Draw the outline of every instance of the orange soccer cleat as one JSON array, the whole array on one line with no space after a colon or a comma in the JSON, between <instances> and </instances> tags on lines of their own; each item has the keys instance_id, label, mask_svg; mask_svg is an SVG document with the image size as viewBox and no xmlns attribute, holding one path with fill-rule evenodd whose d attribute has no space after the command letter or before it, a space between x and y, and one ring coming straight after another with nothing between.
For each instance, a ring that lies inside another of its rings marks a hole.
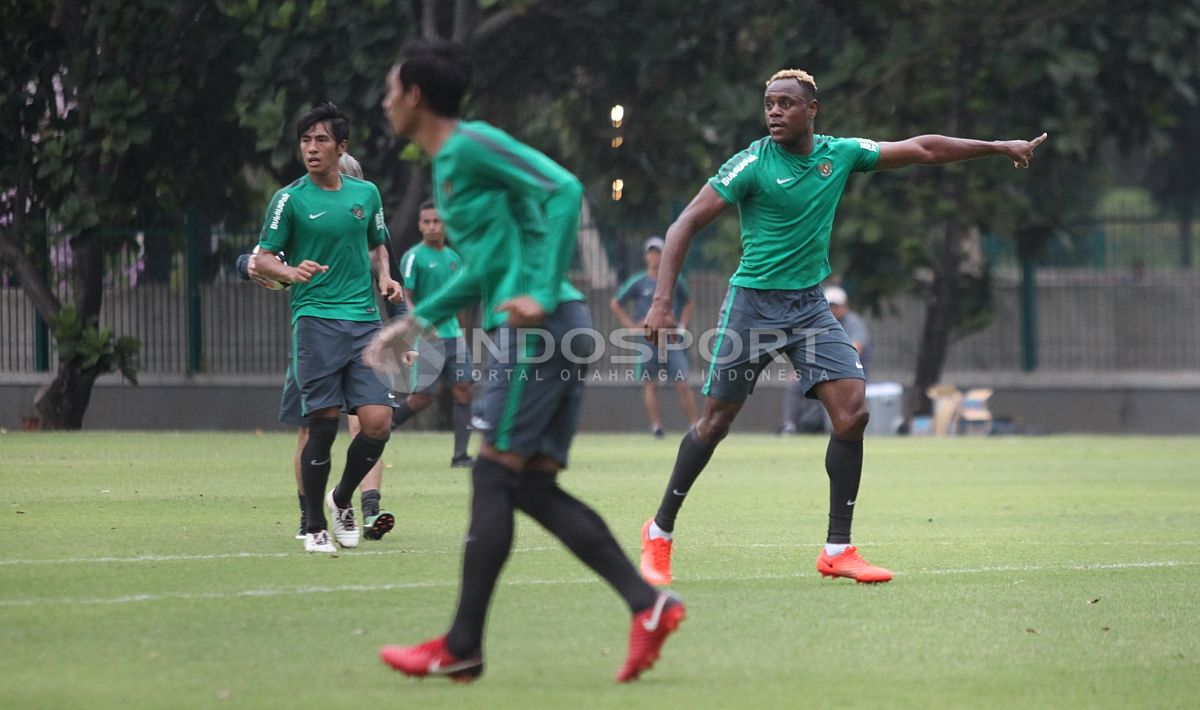
<instances>
[{"instance_id":1,"label":"orange soccer cleat","mask_svg":"<svg viewBox=\"0 0 1200 710\"><path fill-rule=\"evenodd\" d=\"M892 579L892 572L882 567L873 566L859 555L855 546L849 546L839 555L830 556L823 549L817 559L816 568L823 577L843 577L852 579L859 583L885 583Z\"/></svg>"},{"instance_id":2,"label":"orange soccer cleat","mask_svg":"<svg viewBox=\"0 0 1200 710\"><path fill-rule=\"evenodd\" d=\"M633 616L630 634L628 656L617 677L617 681L623 683L637 679L643 672L650 669L658 659L663 645L667 637L679 627L686 615L685 607L679 598L667 592L660 592L653 606Z\"/></svg>"},{"instance_id":3,"label":"orange soccer cleat","mask_svg":"<svg viewBox=\"0 0 1200 710\"><path fill-rule=\"evenodd\" d=\"M384 646L380 651L380 658L388 665L406 675L415 677L436 676L446 676L457 682L470 683L483 673L483 658L481 653L466 659L461 659L453 655L446 646L446 637L442 636L415 646Z\"/></svg>"},{"instance_id":4,"label":"orange soccer cleat","mask_svg":"<svg viewBox=\"0 0 1200 710\"><path fill-rule=\"evenodd\" d=\"M664 539L653 539L648 535L653 519L646 522L642 529L642 548L640 560L640 571L645 580L653 585L662 586L671 584L672 578L670 563L673 541Z\"/></svg>"}]
</instances>

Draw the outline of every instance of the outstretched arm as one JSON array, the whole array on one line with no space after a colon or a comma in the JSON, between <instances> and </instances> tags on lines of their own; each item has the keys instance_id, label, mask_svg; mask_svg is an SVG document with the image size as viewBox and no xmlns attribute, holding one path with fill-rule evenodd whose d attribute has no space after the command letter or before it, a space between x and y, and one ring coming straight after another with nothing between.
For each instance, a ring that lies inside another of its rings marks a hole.
<instances>
[{"instance_id":1,"label":"outstretched arm","mask_svg":"<svg viewBox=\"0 0 1200 710\"><path fill-rule=\"evenodd\" d=\"M660 264L656 287L651 307L644 320L647 336L653 341L660 330L672 328L674 324L672 305L675 286L693 236L712 222L729 204L707 182L667 230L665 237L665 246Z\"/></svg>"},{"instance_id":2,"label":"outstretched arm","mask_svg":"<svg viewBox=\"0 0 1200 710\"><path fill-rule=\"evenodd\" d=\"M1032 140L984 141L935 135L923 135L896 142L879 142L879 156L875 170L889 170L915 165L938 165L974 159L992 155L1002 155L1013 161L1014 167L1027 168L1035 150L1048 136L1044 133Z\"/></svg>"}]
</instances>

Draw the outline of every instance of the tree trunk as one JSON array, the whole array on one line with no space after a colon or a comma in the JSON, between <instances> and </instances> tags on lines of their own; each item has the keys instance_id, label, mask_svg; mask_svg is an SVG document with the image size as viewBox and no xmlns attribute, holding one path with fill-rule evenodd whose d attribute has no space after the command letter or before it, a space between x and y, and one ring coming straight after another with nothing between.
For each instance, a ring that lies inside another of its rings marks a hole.
<instances>
[{"instance_id":1,"label":"tree trunk","mask_svg":"<svg viewBox=\"0 0 1200 710\"><path fill-rule=\"evenodd\" d=\"M429 196L427 186L430 179L422 164L414 161L410 164L408 177L397 209L393 211L389 226L393 249L397 255L401 255L411 246L420 240L417 227L420 203Z\"/></svg>"},{"instance_id":2,"label":"tree trunk","mask_svg":"<svg viewBox=\"0 0 1200 710\"><path fill-rule=\"evenodd\" d=\"M957 290L962 257L962 245L966 230L960 225L948 220L942 226L942 238L939 246L940 256L926 304L925 317L919 348L914 379L914 392L912 408L914 414L929 415L932 408L931 402L925 393L930 386L938 383L946 360L953 325L954 309L953 299Z\"/></svg>"},{"instance_id":3,"label":"tree trunk","mask_svg":"<svg viewBox=\"0 0 1200 710\"><path fill-rule=\"evenodd\" d=\"M946 202L955 206L953 213L942 222L937 264L926 305L926 313L919 347L909 410L914 414L929 415L932 411L932 403L926 393L927 389L940 381L948 350L955 312L954 304L963 260L963 247L968 231L962 216L968 214L964 180L952 173L953 168L943 168L941 193ZM958 47L953 87L953 96L947 123L952 135L963 136L970 134L972 122L968 106L969 82L978 58L978 47L964 40Z\"/></svg>"},{"instance_id":4,"label":"tree trunk","mask_svg":"<svg viewBox=\"0 0 1200 710\"><path fill-rule=\"evenodd\" d=\"M39 427L43 430L78 430L82 428L82 421L88 406L95 381L100 373L94 368L88 371L82 371L73 363L60 363L55 379L40 390L34 400L35 413L39 419Z\"/></svg>"},{"instance_id":5,"label":"tree trunk","mask_svg":"<svg viewBox=\"0 0 1200 710\"><path fill-rule=\"evenodd\" d=\"M41 428L49 430L67 429L76 430L81 428L95 381L100 373L99 368L80 369L77 361L60 362L55 379L40 391L35 398L34 404ZM93 327L97 325L103 294L103 240L95 230L88 230L72 241L75 262L73 298L80 321Z\"/></svg>"}]
</instances>

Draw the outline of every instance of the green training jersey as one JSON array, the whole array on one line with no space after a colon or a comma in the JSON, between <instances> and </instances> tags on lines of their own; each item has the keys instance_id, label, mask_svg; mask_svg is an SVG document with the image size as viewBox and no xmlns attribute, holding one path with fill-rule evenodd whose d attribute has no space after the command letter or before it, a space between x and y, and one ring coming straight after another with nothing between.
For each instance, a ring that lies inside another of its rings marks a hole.
<instances>
[{"instance_id":1,"label":"green training jersey","mask_svg":"<svg viewBox=\"0 0 1200 710\"><path fill-rule=\"evenodd\" d=\"M879 158L878 144L871 140L814 135L812 152L805 156L789 154L768 137L760 139L728 160L708 183L727 203L738 204L743 254L738 268L730 280L730 285L761 289L802 289L817 285L831 273L828 257L831 233L836 210L850 173L871 171Z\"/></svg>"},{"instance_id":2,"label":"green training jersey","mask_svg":"<svg viewBox=\"0 0 1200 710\"><path fill-rule=\"evenodd\" d=\"M383 215L379 191L373 183L343 175L340 190L323 190L306 175L277 192L269 203L260 235L260 247L275 252L283 251L292 266L308 259L327 266L329 270L314 275L308 283L296 283L289 289L293 321L303 316L356 321L379 321L369 249L386 243L389 238Z\"/></svg>"},{"instance_id":3,"label":"green training jersey","mask_svg":"<svg viewBox=\"0 0 1200 710\"><path fill-rule=\"evenodd\" d=\"M404 287L412 292L414 302L418 304L429 298L448 282L450 278L456 275L462 264L462 260L454 250L447 246L437 249L422 242L408 250L401 259L401 272ZM439 338L457 338L463 334L456 316L434 324Z\"/></svg>"},{"instance_id":4,"label":"green training jersey","mask_svg":"<svg viewBox=\"0 0 1200 710\"><path fill-rule=\"evenodd\" d=\"M488 330L504 324L507 315L496 311L496 305L521 294L534 298L548 314L564 302L585 300L565 276L575 251L583 188L576 177L548 157L487 123L463 120L432 160L434 200L449 236L463 260L463 266L444 288L418 304L412 313L430 323L440 323L474 302L481 302L483 325Z\"/></svg>"}]
</instances>

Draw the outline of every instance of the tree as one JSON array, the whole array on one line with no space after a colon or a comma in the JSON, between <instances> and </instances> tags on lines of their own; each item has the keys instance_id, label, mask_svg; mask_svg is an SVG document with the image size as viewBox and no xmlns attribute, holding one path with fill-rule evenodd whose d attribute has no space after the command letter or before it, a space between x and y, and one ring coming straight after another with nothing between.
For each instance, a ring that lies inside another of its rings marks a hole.
<instances>
[{"instance_id":1,"label":"tree","mask_svg":"<svg viewBox=\"0 0 1200 710\"><path fill-rule=\"evenodd\" d=\"M913 269L926 268L933 276L919 287L927 306L914 377L918 411L927 410L924 389L939 380L951 340L966 324L987 322L977 308L963 308L980 285L963 274L964 254L974 229L1014 235L1021 258L1030 259L1066 224L1091 210L1105 166L1104 153L1163 139L1173 97L1183 96L1200 60L1200 2L1133 7L1117 2L1068 2L1049 5L1021 0L974 2L919 0L897 4L857 3L837 6L838 16L849 29L832 77L835 88L854 97L836 109L850 130L884 138L935 132L981 137L1031 137L1045 129L1051 134L1028 173L1014 171L1000 161L940 168L915 179L912 171L870 179L870 203L857 194L849 196L837 240L840 260L867 285L869 299L880 302L912 281ZM870 47L868 38L881 39L882 46Z\"/></svg>"},{"instance_id":2,"label":"tree","mask_svg":"<svg viewBox=\"0 0 1200 710\"><path fill-rule=\"evenodd\" d=\"M34 406L44 428L80 428L96 377L114 369L133 377L137 342L98 329L105 251L119 245L110 235L137 220L155 220L190 207L225 205L240 196L236 176L245 135L227 129L232 106L230 58L240 54L229 25L203 0L180 3L167 0L36 0L5 9L3 92L0 121L16 152L0 173L0 258L11 265L38 312L55 327L60 360L54 380L39 394ZM73 252L70 307L60 303L42 276L34 240L45 231L69 243Z\"/></svg>"}]
</instances>

